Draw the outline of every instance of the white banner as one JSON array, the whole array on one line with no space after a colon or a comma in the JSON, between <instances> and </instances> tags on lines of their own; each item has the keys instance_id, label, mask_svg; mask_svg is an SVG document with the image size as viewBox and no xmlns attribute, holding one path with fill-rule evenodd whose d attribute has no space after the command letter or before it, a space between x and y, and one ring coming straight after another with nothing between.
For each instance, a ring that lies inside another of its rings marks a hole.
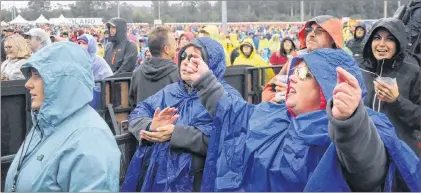
<instances>
[{"instance_id":1,"label":"white banner","mask_svg":"<svg viewBox=\"0 0 421 193\"><path fill-rule=\"evenodd\" d=\"M73 25L99 25L103 24L102 19L103 18L66 18L68 22L68 24Z\"/></svg>"}]
</instances>

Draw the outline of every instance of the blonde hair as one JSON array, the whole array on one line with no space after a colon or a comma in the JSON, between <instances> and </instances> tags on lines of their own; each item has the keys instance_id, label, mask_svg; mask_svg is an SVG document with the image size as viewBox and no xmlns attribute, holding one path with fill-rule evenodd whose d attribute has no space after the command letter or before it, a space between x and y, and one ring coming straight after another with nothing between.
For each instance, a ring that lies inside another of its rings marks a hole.
<instances>
[{"instance_id":1,"label":"blonde hair","mask_svg":"<svg viewBox=\"0 0 421 193\"><path fill-rule=\"evenodd\" d=\"M13 42L15 45L18 51L16 58L21 59L28 59L31 55L31 51L29 47L29 46L26 41L21 35L15 34L10 36L9 36L5 39L5 43L8 42Z\"/></svg>"}]
</instances>

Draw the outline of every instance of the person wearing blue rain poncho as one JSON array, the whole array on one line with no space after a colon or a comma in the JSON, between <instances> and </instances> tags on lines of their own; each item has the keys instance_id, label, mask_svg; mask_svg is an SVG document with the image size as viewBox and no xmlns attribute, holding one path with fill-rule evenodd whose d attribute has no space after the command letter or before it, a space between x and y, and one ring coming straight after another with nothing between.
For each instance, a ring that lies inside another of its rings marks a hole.
<instances>
[{"instance_id":1,"label":"person wearing blue rain poncho","mask_svg":"<svg viewBox=\"0 0 421 193\"><path fill-rule=\"evenodd\" d=\"M190 86L191 82L186 73L186 69L194 54L199 54L208 64L213 73L225 90L234 96L242 97L238 92L223 80L226 67L224 60L224 48L216 41L206 37L193 40L181 49L178 56L181 80L166 87L137 105L134 111L129 116L129 129L132 133L141 143L131 161L121 191L153 191L157 192L166 191L199 191L201 186L203 170L207 151L208 138L214 129L211 117L200 101L196 91ZM160 113L158 109L164 109Z\"/></svg>"},{"instance_id":2,"label":"person wearing blue rain poncho","mask_svg":"<svg viewBox=\"0 0 421 193\"><path fill-rule=\"evenodd\" d=\"M203 176L202 191L280 191L393 191L400 187L405 187L412 191L420 191L420 169L419 160L409 147L397 138L394 128L385 115L372 111L364 106L362 100L366 94L364 81L357 62L343 50L319 49L308 54L295 58L291 63L285 104L264 103L257 105L248 104L243 99L226 92L211 73L203 60L199 59L193 61L187 70L202 102L214 119L215 131L210 138L206 165Z\"/></svg>"},{"instance_id":3,"label":"person wearing blue rain poncho","mask_svg":"<svg viewBox=\"0 0 421 193\"><path fill-rule=\"evenodd\" d=\"M113 75L113 73L110 67L106 61L101 57L97 55L97 43L96 39L92 36L88 34L81 35L83 36L78 37L78 44L82 46L88 52L93 63L93 71L94 79L95 81L102 80ZM101 86L98 82L94 88L94 94L93 101L89 104L94 108L98 108L99 103L101 95Z\"/></svg>"},{"instance_id":4,"label":"person wearing blue rain poncho","mask_svg":"<svg viewBox=\"0 0 421 193\"><path fill-rule=\"evenodd\" d=\"M21 70L28 80L25 85L31 96L31 103L32 127L15 157L8 171L5 183L5 192L117 192L119 187L120 159L121 153L110 129L106 123L88 103L92 100L94 83L92 68L92 62L88 53L75 43L67 42L58 42L43 48L28 59L27 63L22 66Z\"/></svg>"}]
</instances>

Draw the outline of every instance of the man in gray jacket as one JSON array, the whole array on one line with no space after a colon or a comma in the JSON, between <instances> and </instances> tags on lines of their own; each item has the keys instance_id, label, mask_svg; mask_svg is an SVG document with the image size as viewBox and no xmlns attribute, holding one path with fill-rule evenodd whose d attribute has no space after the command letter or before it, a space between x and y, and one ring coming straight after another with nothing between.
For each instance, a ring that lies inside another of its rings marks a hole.
<instances>
[{"instance_id":1,"label":"man in gray jacket","mask_svg":"<svg viewBox=\"0 0 421 193\"><path fill-rule=\"evenodd\" d=\"M114 74L118 74L128 72L132 72L135 68L137 52L137 48L135 43L128 40L127 37L127 24L125 20L121 18L112 18L106 25L108 30L110 33L110 43L107 44L105 48L104 58L111 68Z\"/></svg>"},{"instance_id":2,"label":"man in gray jacket","mask_svg":"<svg viewBox=\"0 0 421 193\"><path fill-rule=\"evenodd\" d=\"M173 34L169 29L162 27L156 27L148 36L149 40L148 45L152 56L151 58L147 58L139 68L135 70L132 76L129 95L129 103L133 108L138 103L151 96L166 86L179 80L178 66L173 62L176 52L175 40Z\"/></svg>"}]
</instances>

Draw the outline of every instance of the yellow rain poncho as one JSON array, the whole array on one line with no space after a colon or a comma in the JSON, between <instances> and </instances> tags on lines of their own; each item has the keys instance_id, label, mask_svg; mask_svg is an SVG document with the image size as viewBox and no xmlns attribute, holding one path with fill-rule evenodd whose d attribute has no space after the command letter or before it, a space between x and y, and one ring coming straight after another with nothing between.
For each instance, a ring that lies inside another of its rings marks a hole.
<instances>
[{"instance_id":1,"label":"yellow rain poncho","mask_svg":"<svg viewBox=\"0 0 421 193\"><path fill-rule=\"evenodd\" d=\"M223 33L221 33L220 36L220 41L219 41L227 52L229 54L231 54L232 50L233 52L234 47L230 40L226 38L225 34Z\"/></svg>"},{"instance_id":2,"label":"yellow rain poncho","mask_svg":"<svg viewBox=\"0 0 421 193\"><path fill-rule=\"evenodd\" d=\"M271 53L278 52L276 51L280 50L280 35L278 34L274 34L269 42L269 48L271 52Z\"/></svg>"},{"instance_id":3,"label":"yellow rain poncho","mask_svg":"<svg viewBox=\"0 0 421 193\"><path fill-rule=\"evenodd\" d=\"M238 40L238 35L235 33L230 33L229 37L232 44L233 44L234 48L234 49L238 47L239 47L240 44Z\"/></svg>"},{"instance_id":4,"label":"yellow rain poncho","mask_svg":"<svg viewBox=\"0 0 421 193\"><path fill-rule=\"evenodd\" d=\"M240 46L239 52L239 56L236 58L233 64L234 65L249 65L257 67L265 67L270 65L268 63L264 61L262 57L256 53L256 49L255 48L252 40L250 39L245 39L242 44ZM241 46L246 45L246 44L250 45L252 47L252 51L249 57L247 58L241 49ZM267 69L265 73L265 83L270 81L275 75L272 69Z\"/></svg>"},{"instance_id":5,"label":"yellow rain poncho","mask_svg":"<svg viewBox=\"0 0 421 193\"><path fill-rule=\"evenodd\" d=\"M261 53L263 49L265 49L270 47L269 40L265 38L261 39L259 41L259 53Z\"/></svg>"},{"instance_id":6,"label":"yellow rain poncho","mask_svg":"<svg viewBox=\"0 0 421 193\"><path fill-rule=\"evenodd\" d=\"M209 25L202 27L199 31L199 33L204 32L211 38L217 41L223 45L220 41L219 38L219 30L217 26L213 25ZM224 51L225 57L226 66L231 66L230 57L230 55L225 47L226 46L222 46L224 47Z\"/></svg>"}]
</instances>

